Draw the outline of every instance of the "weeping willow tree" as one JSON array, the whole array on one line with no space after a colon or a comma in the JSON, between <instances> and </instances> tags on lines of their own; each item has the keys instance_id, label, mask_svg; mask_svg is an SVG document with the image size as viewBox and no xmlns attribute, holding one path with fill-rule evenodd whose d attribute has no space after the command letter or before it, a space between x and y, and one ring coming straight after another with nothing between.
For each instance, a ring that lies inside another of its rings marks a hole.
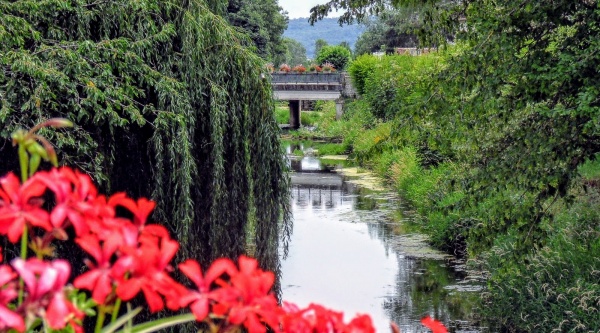
<instances>
[{"instance_id":1,"label":"weeping willow tree","mask_svg":"<svg viewBox=\"0 0 600 333\"><path fill-rule=\"evenodd\" d=\"M158 201L153 220L166 224L181 242L181 256L197 258L206 263L219 256L236 257L245 251L248 239L256 244L256 256L264 268L278 270L278 240L289 234L288 185L278 139L278 128L273 116L270 83L261 78L262 61L248 50L249 40L231 27L218 14L226 8L226 2L194 0L0 0L0 135L7 139L16 128L27 128L49 117L65 117L77 124L74 130L42 133L58 146L62 163L78 167L91 175L108 192L125 191L133 197L146 196ZM0 146L3 157L0 162L1 173L15 168L16 155L6 139ZM250 229L252 238L245 237Z\"/></svg>"}]
</instances>

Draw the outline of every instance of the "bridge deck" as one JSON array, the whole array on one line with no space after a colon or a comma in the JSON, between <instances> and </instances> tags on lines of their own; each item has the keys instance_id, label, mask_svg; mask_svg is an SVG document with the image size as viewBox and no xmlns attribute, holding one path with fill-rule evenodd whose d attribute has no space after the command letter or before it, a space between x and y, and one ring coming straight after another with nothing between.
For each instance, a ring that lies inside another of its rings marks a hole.
<instances>
[{"instance_id":1,"label":"bridge deck","mask_svg":"<svg viewBox=\"0 0 600 333\"><path fill-rule=\"evenodd\" d=\"M338 100L341 96L341 91L321 91L317 90L311 91L289 91L274 90L273 93L274 98L278 100Z\"/></svg>"}]
</instances>

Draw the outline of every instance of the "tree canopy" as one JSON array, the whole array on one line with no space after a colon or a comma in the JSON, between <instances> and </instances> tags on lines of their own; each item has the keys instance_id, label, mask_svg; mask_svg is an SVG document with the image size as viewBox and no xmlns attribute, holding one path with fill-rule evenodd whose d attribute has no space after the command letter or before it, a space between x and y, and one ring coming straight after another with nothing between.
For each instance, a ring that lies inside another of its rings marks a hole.
<instances>
[{"instance_id":1,"label":"tree canopy","mask_svg":"<svg viewBox=\"0 0 600 333\"><path fill-rule=\"evenodd\" d=\"M378 17L370 18L364 22L366 29L356 42L355 51L356 55L371 53L380 51L388 53L393 53L395 48L402 47L404 48L417 47L419 44L417 33L421 23L419 17L420 11L416 9L411 9L399 8L401 9L387 10Z\"/></svg>"},{"instance_id":2,"label":"tree canopy","mask_svg":"<svg viewBox=\"0 0 600 333\"><path fill-rule=\"evenodd\" d=\"M276 58L276 63L279 64L286 63L292 66L305 63L307 60L306 48L299 42L291 38L285 37L283 41L286 50L285 54L282 55Z\"/></svg>"},{"instance_id":3,"label":"tree canopy","mask_svg":"<svg viewBox=\"0 0 600 333\"><path fill-rule=\"evenodd\" d=\"M229 0L226 17L232 25L241 29L248 34L256 48L256 52L264 59L271 60L283 55L286 51L282 36L288 25L288 19L287 15L278 4L276 0Z\"/></svg>"},{"instance_id":4,"label":"tree canopy","mask_svg":"<svg viewBox=\"0 0 600 333\"><path fill-rule=\"evenodd\" d=\"M344 70L350 61L352 56L351 51L347 48L343 46L339 45L328 45L322 47L318 53L316 59L317 64L322 64L326 62L333 64L334 68L338 70Z\"/></svg>"},{"instance_id":5,"label":"tree canopy","mask_svg":"<svg viewBox=\"0 0 600 333\"><path fill-rule=\"evenodd\" d=\"M76 129L41 133L57 145L61 162L77 167L90 174L109 192L125 191L133 197L148 196L158 202L153 219L167 224L182 244L183 256L209 260L222 256L235 257L246 251L246 240L256 243L256 256L264 267L276 270L278 263L278 240L290 225L280 223L281 215L288 222L287 178L278 140L278 127L274 119L270 84L261 77L263 61L247 49L253 44L212 11L224 11L219 1L130 0L110 1L76 0L66 1L0 0L0 135L7 139L16 128L27 128L51 117L66 117L76 124ZM16 166L6 157L0 163L2 173ZM3 156L15 156L7 141L1 145Z\"/></svg>"},{"instance_id":6,"label":"tree canopy","mask_svg":"<svg viewBox=\"0 0 600 333\"><path fill-rule=\"evenodd\" d=\"M328 42L321 38L320 38L314 41L315 48L315 56L318 56L322 48L329 45Z\"/></svg>"}]
</instances>

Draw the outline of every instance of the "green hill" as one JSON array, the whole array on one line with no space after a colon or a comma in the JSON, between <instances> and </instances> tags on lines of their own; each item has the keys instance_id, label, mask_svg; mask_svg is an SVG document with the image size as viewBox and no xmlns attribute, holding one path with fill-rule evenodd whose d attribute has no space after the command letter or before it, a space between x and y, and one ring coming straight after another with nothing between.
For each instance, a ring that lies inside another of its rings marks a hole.
<instances>
[{"instance_id":1,"label":"green hill","mask_svg":"<svg viewBox=\"0 0 600 333\"><path fill-rule=\"evenodd\" d=\"M337 45L344 41L348 42L353 50L355 42L364 30L364 26L355 24L351 25L345 25L341 28L336 18L326 18L317 22L312 27L308 22L308 18L298 18L294 19L290 19L287 30L284 32L284 36L294 39L301 43L306 49L307 53L307 57L313 59L315 56L315 40L322 39L331 45Z\"/></svg>"}]
</instances>

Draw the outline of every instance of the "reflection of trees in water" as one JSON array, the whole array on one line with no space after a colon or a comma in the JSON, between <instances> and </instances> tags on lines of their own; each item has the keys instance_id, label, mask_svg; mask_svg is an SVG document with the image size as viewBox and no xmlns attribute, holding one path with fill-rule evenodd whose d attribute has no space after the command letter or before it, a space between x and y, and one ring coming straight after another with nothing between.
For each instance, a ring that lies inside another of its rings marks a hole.
<instances>
[{"instance_id":1,"label":"reflection of trees in water","mask_svg":"<svg viewBox=\"0 0 600 333\"><path fill-rule=\"evenodd\" d=\"M444 287L457 284L457 278L462 273L456 273L446 267L442 261L432 260L420 260L407 258L395 250L391 241L394 237L392 227L383 223L367 223L369 236L381 240L386 250L386 254L395 253L398 264L398 270L394 292L386 296L383 302L383 307L386 314L392 321L396 322L403 331L413 331L415 327L419 327L418 322L424 315L429 315L447 323L452 319L460 318L464 320L473 320L474 316L477 294L473 293L460 293L444 289Z\"/></svg>"},{"instance_id":2,"label":"reflection of trees in water","mask_svg":"<svg viewBox=\"0 0 600 333\"><path fill-rule=\"evenodd\" d=\"M371 211L376 210L378 205L377 200L372 197L368 197L360 195L356 197L355 205L354 208L358 210L364 210Z\"/></svg>"},{"instance_id":3,"label":"reflection of trees in water","mask_svg":"<svg viewBox=\"0 0 600 333\"><path fill-rule=\"evenodd\" d=\"M441 267L439 267L440 263L435 261L430 262L426 262L408 259L399 254L397 255L399 268L398 274L396 278L395 295L388 297L384 302L383 306L388 316L401 327L414 327L416 321L426 314L435 317L436 319L445 321L454 316L449 316L449 310L444 301L444 296L446 292L443 287L449 283L448 278L448 273Z\"/></svg>"},{"instance_id":4,"label":"reflection of trees in water","mask_svg":"<svg viewBox=\"0 0 600 333\"><path fill-rule=\"evenodd\" d=\"M401 327L414 327L416 322L424 316L428 315L447 323L452 319L473 320L475 316L476 293L460 293L448 290L443 288L457 283L455 275L439 261L433 260L417 260L404 258L401 254L397 254L399 267L394 295L386 298L383 304L384 310L391 320L397 323Z\"/></svg>"}]
</instances>

